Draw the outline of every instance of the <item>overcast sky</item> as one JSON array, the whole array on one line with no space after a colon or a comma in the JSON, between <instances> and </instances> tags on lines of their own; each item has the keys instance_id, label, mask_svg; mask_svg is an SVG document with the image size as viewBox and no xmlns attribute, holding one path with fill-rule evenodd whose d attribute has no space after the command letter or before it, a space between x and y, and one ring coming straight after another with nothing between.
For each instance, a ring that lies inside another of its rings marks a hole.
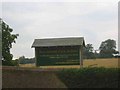
<instances>
[{"instance_id":1,"label":"overcast sky","mask_svg":"<svg viewBox=\"0 0 120 90\"><path fill-rule=\"evenodd\" d=\"M24 55L26 57L34 57L34 49L31 48L32 42L33 44L34 39L48 38L75 37L84 37L85 41L86 44L90 43L93 44L94 49L98 49L102 41L104 41L108 39L112 39L116 40L118 46L118 2L113 2L117 0L110 0L111 2L105 2L107 1L103 2L89 2L39 2L3 2L2 5L2 17L5 22L15 31L12 32L20 35L16 41L16 44L13 44L13 49L12 47L11 51L14 56L14 58L19 58L19 57Z\"/></svg>"}]
</instances>

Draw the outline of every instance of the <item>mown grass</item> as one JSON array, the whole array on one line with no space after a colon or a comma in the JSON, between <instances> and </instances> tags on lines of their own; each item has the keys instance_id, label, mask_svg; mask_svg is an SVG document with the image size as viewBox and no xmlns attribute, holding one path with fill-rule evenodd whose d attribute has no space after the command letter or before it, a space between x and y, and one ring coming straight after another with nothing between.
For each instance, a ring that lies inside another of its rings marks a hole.
<instances>
[{"instance_id":1,"label":"mown grass","mask_svg":"<svg viewBox=\"0 0 120 90\"><path fill-rule=\"evenodd\" d=\"M120 72L120 69L118 68L106 68L101 67L97 68L89 68L73 69L64 69L60 71L57 72L57 75L65 85L69 88L118 88L119 81L118 76L119 73L117 72Z\"/></svg>"}]
</instances>

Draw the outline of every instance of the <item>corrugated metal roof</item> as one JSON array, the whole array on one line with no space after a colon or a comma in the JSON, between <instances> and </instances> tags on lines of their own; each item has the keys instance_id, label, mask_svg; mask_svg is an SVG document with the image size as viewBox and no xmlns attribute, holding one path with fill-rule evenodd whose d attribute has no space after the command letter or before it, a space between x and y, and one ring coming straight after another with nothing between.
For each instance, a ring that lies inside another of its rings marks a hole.
<instances>
[{"instance_id":1,"label":"corrugated metal roof","mask_svg":"<svg viewBox=\"0 0 120 90\"><path fill-rule=\"evenodd\" d=\"M72 46L81 45L85 46L84 38L82 37L70 37L68 38L56 38L42 39L35 39L32 45L32 47L44 47L57 46Z\"/></svg>"}]
</instances>

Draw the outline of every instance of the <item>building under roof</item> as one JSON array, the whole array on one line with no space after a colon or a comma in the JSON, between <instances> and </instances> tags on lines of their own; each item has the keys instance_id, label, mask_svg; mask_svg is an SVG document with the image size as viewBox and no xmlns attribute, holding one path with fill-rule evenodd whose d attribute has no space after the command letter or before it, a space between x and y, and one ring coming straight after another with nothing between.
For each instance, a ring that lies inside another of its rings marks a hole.
<instances>
[{"instance_id":1,"label":"building under roof","mask_svg":"<svg viewBox=\"0 0 120 90\"><path fill-rule=\"evenodd\" d=\"M66 38L55 38L39 39L35 39L32 45L32 49L34 46L35 50L36 66L47 65L56 65L69 64L67 65L72 64L78 64L82 65L83 64L82 61L83 63L82 56L82 50L85 45L85 42L83 37L70 37ZM77 60L74 60L75 59Z\"/></svg>"}]
</instances>

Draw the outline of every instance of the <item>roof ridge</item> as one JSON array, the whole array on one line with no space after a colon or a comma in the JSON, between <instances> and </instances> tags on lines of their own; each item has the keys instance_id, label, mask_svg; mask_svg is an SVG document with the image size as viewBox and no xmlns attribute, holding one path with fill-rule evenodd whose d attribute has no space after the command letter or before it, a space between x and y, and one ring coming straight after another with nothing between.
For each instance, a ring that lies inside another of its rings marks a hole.
<instances>
[{"instance_id":1,"label":"roof ridge","mask_svg":"<svg viewBox=\"0 0 120 90\"><path fill-rule=\"evenodd\" d=\"M38 40L45 39L43 40L48 39L68 39L79 38L84 39L84 37L62 37L58 38L46 38L36 39L34 40Z\"/></svg>"},{"instance_id":2,"label":"roof ridge","mask_svg":"<svg viewBox=\"0 0 120 90\"><path fill-rule=\"evenodd\" d=\"M32 45L32 47L43 47L56 46L72 46L81 45L85 46L84 41L84 37L67 37L69 38L65 37L67 38L53 38L39 39L35 39Z\"/></svg>"}]
</instances>

